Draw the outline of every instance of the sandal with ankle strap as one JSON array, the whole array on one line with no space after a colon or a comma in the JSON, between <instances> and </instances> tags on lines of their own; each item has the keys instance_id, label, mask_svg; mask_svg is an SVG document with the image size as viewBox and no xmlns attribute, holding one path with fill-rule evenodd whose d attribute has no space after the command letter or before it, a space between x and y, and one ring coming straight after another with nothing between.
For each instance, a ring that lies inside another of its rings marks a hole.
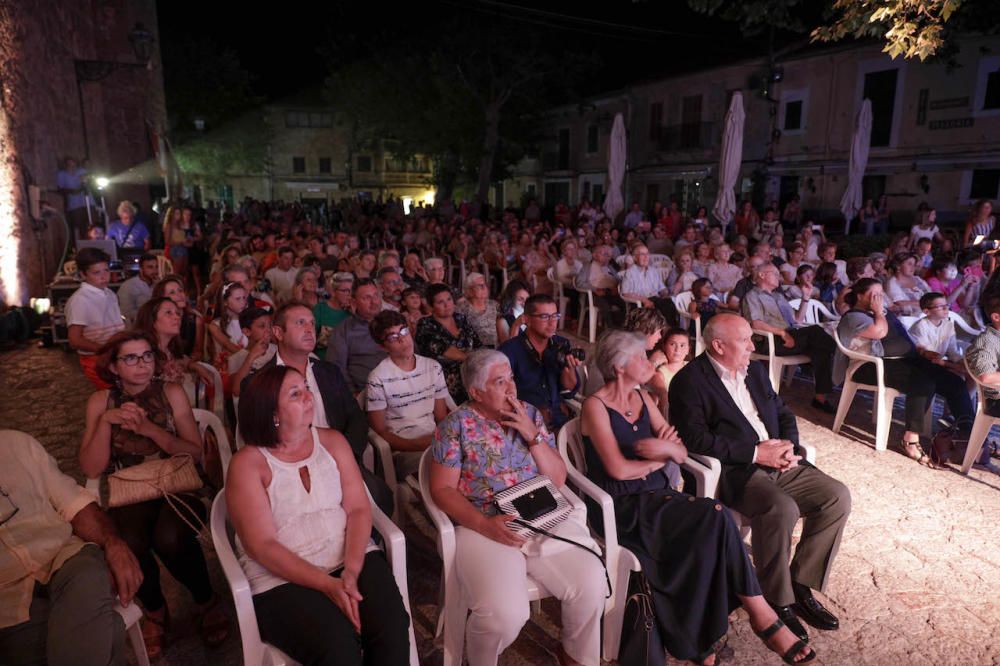
<instances>
[{"instance_id":1,"label":"sandal with ankle strap","mask_svg":"<svg viewBox=\"0 0 1000 666\"><path fill-rule=\"evenodd\" d=\"M906 456L914 460L921 465L936 470L942 470L947 468L934 462L930 456L924 451L919 441L903 442L903 448Z\"/></svg>"},{"instance_id":2,"label":"sandal with ankle strap","mask_svg":"<svg viewBox=\"0 0 1000 666\"><path fill-rule=\"evenodd\" d=\"M165 609L164 616L162 620L156 618L145 612L144 611L140 627L141 633L146 649L147 654L150 660L158 658L162 653L167 643L167 627L169 623L169 614Z\"/></svg>"},{"instance_id":3,"label":"sandal with ankle strap","mask_svg":"<svg viewBox=\"0 0 1000 666\"><path fill-rule=\"evenodd\" d=\"M797 661L793 658L804 648L807 647L807 641L798 638L795 643L783 654L779 653L785 663L794 666L812 661L816 656L815 650L811 648L808 656L803 659ZM772 625L761 631L754 632L764 643L769 650L771 649L767 642L771 637L786 625L781 619L776 619Z\"/></svg>"}]
</instances>

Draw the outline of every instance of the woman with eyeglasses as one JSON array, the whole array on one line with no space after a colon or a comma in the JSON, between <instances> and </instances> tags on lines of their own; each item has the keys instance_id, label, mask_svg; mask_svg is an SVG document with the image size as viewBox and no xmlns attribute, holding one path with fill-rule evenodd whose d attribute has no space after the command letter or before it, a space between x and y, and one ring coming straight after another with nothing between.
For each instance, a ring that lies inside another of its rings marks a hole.
<instances>
[{"instance_id":1,"label":"woman with eyeglasses","mask_svg":"<svg viewBox=\"0 0 1000 666\"><path fill-rule=\"evenodd\" d=\"M198 462L202 457L202 440L187 398L181 386L157 380L161 359L155 340L145 331L132 330L117 334L106 343L99 354L98 374L113 387L95 392L87 403L85 431L79 454L80 469L89 478L101 477L108 472L179 454L189 454ZM160 582L159 559L171 574L189 590L200 611L199 632L209 647L221 644L229 634L228 620L210 583L206 563L195 531L188 526L163 498L108 509L108 513L139 561L144 578L137 595L144 609L143 635L150 658L154 658L162 652L169 616ZM181 494L177 499L204 520L205 508L196 496Z\"/></svg>"},{"instance_id":2,"label":"woman with eyeglasses","mask_svg":"<svg viewBox=\"0 0 1000 666\"><path fill-rule=\"evenodd\" d=\"M465 316L455 312L455 307L450 288L443 284L433 284L428 287L426 296L432 311L431 316L423 318L418 324L415 340L420 354L437 360L442 365L450 394L457 404L465 402L467 395L460 378L460 366L470 351L483 346L480 338Z\"/></svg>"},{"instance_id":3,"label":"woman with eyeglasses","mask_svg":"<svg viewBox=\"0 0 1000 666\"><path fill-rule=\"evenodd\" d=\"M327 282L326 299L318 301L313 308L313 314L316 322L317 334L317 343L315 352L320 358L324 358L330 335L334 327L339 324L350 316L351 296L353 275L346 272L337 272L331 276Z\"/></svg>"},{"instance_id":4,"label":"woman with eyeglasses","mask_svg":"<svg viewBox=\"0 0 1000 666\"><path fill-rule=\"evenodd\" d=\"M498 304L493 300L489 298L489 291L486 277L482 273L472 272L467 274L464 285L465 299L457 307L458 312L465 316L469 323L475 330L484 346L494 348L497 344L496 320L498 313Z\"/></svg>"}]
</instances>

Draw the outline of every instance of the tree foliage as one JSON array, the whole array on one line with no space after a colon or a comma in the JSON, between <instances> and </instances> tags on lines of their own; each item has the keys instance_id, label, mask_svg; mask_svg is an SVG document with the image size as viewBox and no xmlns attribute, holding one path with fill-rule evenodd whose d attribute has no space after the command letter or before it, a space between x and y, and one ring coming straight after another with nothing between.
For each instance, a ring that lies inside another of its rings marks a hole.
<instances>
[{"instance_id":1,"label":"tree foliage","mask_svg":"<svg viewBox=\"0 0 1000 666\"><path fill-rule=\"evenodd\" d=\"M491 20L487 25L459 14L419 42L395 40L391 35L369 35L363 45L349 35L332 41L327 52L331 70L326 87L330 101L353 127L355 148L369 146L381 139L393 139L393 153L404 158L420 153L435 159L438 193L448 195L457 183L476 183L476 190L484 199L490 183L505 177L509 168L535 147L533 120L549 103L567 94L576 76L594 61L567 52L554 56L539 33Z\"/></svg>"},{"instance_id":2,"label":"tree foliage","mask_svg":"<svg viewBox=\"0 0 1000 666\"><path fill-rule=\"evenodd\" d=\"M946 58L957 50L957 35L962 32L997 32L1000 28L1000 0L829 0L826 5L810 0L688 0L689 7L697 11L739 23L746 34L752 35L770 28L800 33L808 31L812 41L831 42L847 38L876 39L883 42L883 50L892 57L917 58L924 60L930 57ZM818 7L824 10L822 15L817 13Z\"/></svg>"}]
</instances>

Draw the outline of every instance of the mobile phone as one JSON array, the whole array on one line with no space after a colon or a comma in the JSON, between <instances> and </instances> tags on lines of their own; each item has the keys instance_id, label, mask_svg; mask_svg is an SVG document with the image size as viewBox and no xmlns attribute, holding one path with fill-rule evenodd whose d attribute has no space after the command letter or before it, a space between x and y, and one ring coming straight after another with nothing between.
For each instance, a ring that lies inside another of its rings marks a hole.
<instances>
[{"instance_id":1,"label":"mobile phone","mask_svg":"<svg viewBox=\"0 0 1000 666\"><path fill-rule=\"evenodd\" d=\"M817 224L815 224L811 226L814 231L822 231L823 229L822 225Z\"/></svg>"},{"instance_id":2,"label":"mobile phone","mask_svg":"<svg viewBox=\"0 0 1000 666\"><path fill-rule=\"evenodd\" d=\"M973 241L973 245L978 245L982 243L985 239L985 235L977 235Z\"/></svg>"}]
</instances>

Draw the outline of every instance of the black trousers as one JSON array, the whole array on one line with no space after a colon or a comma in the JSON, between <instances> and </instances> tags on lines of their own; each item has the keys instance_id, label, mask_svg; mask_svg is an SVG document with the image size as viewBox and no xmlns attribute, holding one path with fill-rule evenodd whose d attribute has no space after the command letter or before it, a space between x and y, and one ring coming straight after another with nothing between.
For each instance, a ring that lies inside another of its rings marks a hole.
<instances>
[{"instance_id":1,"label":"black trousers","mask_svg":"<svg viewBox=\"0 0 1000 666\"><path fill-rule=\"evenodd\" d=\"M775 353L779 356L804 355L809 356L815 382L815 390L817 394L825 395L831 392L833 387L832 378L832 362L836 344L833 339L822 327L813 325L800 328L788 329L794 339L795 345L790 348L785 346L778 336L775 336ZM755 345L757 353L766 355L768 351L766 339L761 338Z\"/></svg>"},{"instance_id":2,"label":"black trousers","mask_svg":"<svg viewBox=\"0 0 1000 666\"><path fill-rule=\"evenodd\" d=\"M973 407L963 379L954 373L919 356L914 355L906 358L883 360L886 385L902 392L906 396L905 412L906 430L920 433L923 429L924 417L935 394L941 395L946 401L960 431L969 433L974 417ZM877 380L874 364L869 363L860 367L855 373L855 380L865 383L875 384Z\"/></svg>"},{"instance_id":3,"label":"black trousers","mask_svg":"<svg viewBox=\"0 0 1000 666\"><path fill-rule=\"evenodd\" d=\"M253 597L261 639L277 647L304 665L329 666L402 666L409 663L409 619L388 563L381 552L367 553L358 581L358 589L363 598L359 605L361 632L359 636L345 614L325 595L319 591L292 583L284 584ZM340 571L331 574L339 578Z\"/></svg>"},{"instance_id":4,"label":"black trousers","mask_svg":"<svg viewBox=\"0 0 1000 666\"><path fill-rule=\"evenodd\" d=\"M619 327L624 323L626 303L619 295L612 293L602 296L595 293L593 297L595 306L603 319L617 327Z\"/></svg>"},{"instance_id":5,"label":"black trousers","mask_svg":"<svg viewBox=\"0 0 1000 666\"><path fill-rule=\"evenodd\" d=\"M139 562L144 578L136 595L147 611L157 611L163 607L165 602L160 583L160 570L154 555L159 557L169 572L188 589L197 603L204 604L212 599L212 591L205 559L196 534L163 499L159 499L110 509L106 512L113 520L121 536L129 546ZM181 500L195 512L201 519L205 521L205 508L199 499L186 495L180 495Z\"/></svg>"}]
</instances>

